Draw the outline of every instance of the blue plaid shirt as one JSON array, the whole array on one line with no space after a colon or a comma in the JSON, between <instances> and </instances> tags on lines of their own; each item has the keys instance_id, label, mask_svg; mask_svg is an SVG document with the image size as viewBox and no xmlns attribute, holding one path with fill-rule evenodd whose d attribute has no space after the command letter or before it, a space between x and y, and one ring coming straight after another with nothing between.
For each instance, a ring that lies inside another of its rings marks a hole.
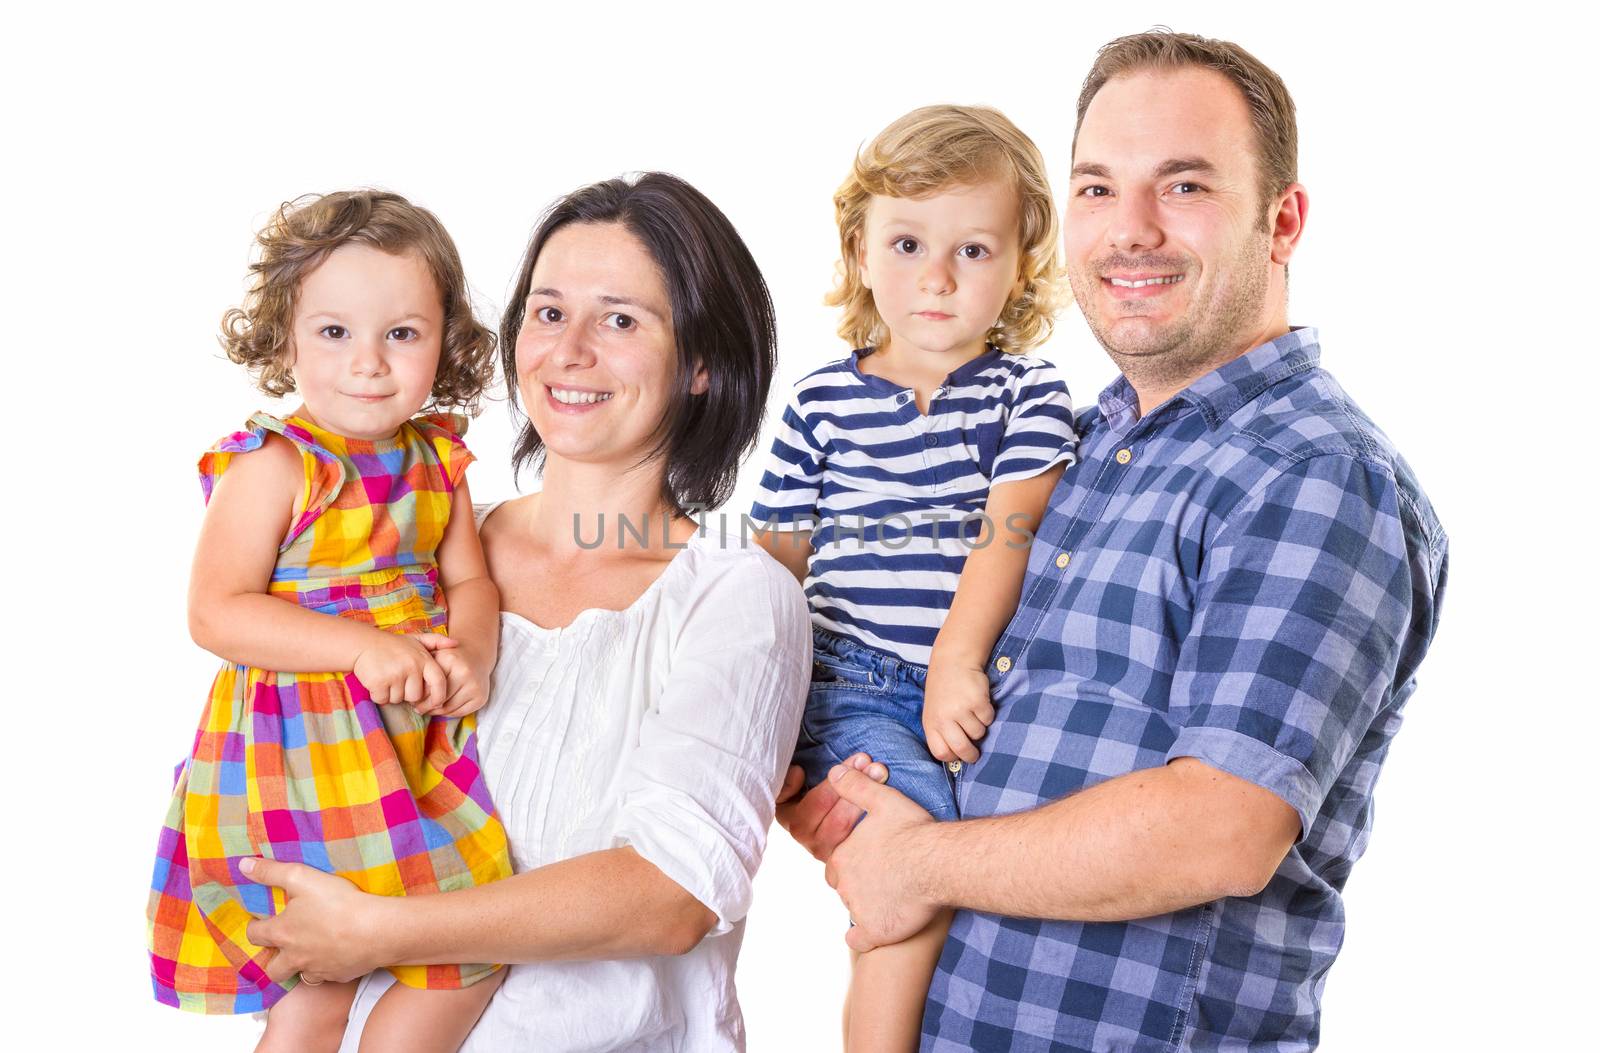
<instances>
[{"instance_id":1,"label":"blue plaid shirt","mask_svg":"<svg viewBox=\"0 0 1600 1053\"><path fill-rule=\"evenodd\" d=\"M1316 331L1300 328L1229 363L1140 419L1134 390L1120 377L1080 419L1080 461L1061 479L1033 547L1019 609L996 646L989 671L998 715L983 742L981 759L957 778L961 814L970 818L1029 810L1119 775L1191 756L1283 797L1301 816L1301 836L1263 892L1135 921L1106 923L1024 920L966 911L957 914L929 993L922 1050L1117 1051L1200 1050L1309 1050L1317 1044L1322 985L1344 937L1342 886L1369 839L1374 784L1435 627L1446 571L1446 537L1407 463L1319 364Z\"/></svg>"}]
</instances>

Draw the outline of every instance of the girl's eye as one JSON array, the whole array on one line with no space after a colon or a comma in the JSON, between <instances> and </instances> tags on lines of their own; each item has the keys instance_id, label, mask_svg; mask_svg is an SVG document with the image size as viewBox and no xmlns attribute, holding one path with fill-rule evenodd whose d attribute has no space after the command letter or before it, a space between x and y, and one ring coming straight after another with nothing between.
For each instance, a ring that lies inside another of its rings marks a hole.
<instances>
[{"instance_id":1,"label":"girl's eye","mask_svg":"<svg viewBox=\"0 0 1600 1053\"><path fill-rule=\"evenodd\" d=\"M390 330L388 336L391 339L406 342L416 339L418 335L417 331L413 327L405 326L401 326Z\"/></svg>"},{"instance_id":2,"label":"girl's eye","mask_svg":"<svg viewBox=\"0 0 1600 1053\"><path fill-rule=\"evenodd\" d=\"M319 330L320 335L333 340L338 340L344 338L348 333L344 326L330 324L323 327Z\"/></svg>"},{"instance_id":3,"label":"girl's eye","mask_svg":"<svg viewBox=\"0 0 1600 1053\"><path fill-rule=\"evenodd\" d=\"M984 246L970 243L960 247L957 254L962 258L968 260L980 260L990 257L990 252Z\"/></svg>"},{"instance_id":4,"label":"girl's eye","mask_svg":"<svg viewBox=\"0 0 1600 1053\"><path fill-rule=\"evenodd\" d=\"M898 238L894 243L894 251L900 254L907 255L915 254L920 248L920 244L915 238L907 237Z\"/></svg>"},{"instance_id":5,"label":"girl's eye","mask_svg":"<svg viewBox=\"0 0 1600 1053\"><path fill-rule=\"evenodd\" d=\"M637 321L630 316L619 312L614 312L605 316L603 323L609 327L619 331L630 331L637 326Z\"/></svg>"},{"instance_id":6,"label":"girl's eye","mask_svg":"<svg viewBox=\"0 0 1600 1053\"><path fill-rule=\"evenodd\" d=\"M536 319L545 324L558 324L565 319L561 309L553 306L546 306L535 310L534 315Z\"/></svg>"}]
</instances>

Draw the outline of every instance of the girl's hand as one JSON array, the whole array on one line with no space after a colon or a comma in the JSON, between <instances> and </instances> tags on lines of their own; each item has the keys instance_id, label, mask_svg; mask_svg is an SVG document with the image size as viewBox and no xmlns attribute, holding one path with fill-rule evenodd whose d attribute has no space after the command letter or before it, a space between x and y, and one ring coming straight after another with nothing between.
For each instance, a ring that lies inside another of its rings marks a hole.
<instances>
[{"instance_id":1,"label":"girl's hand","mask_svg":"<svg viewBox=\"0 0 1600 1053\"><path fill-rule=\"evenodd\" d=\"M446 676L433 654L455 646L457 642L441 634L429 633L402 635L374 629L370 644L357 654L351 670L377 704L413 703L441 706L449 694Z\"/></svg>"},{"instance_id":2,"label":"girl's hand","mask_svg":"<svg viewBox=\"0 0 1600 1053\"><path fill-rule=\"evenodd\" d=\"M963 663L943 662L936 657L929 667L922 716L924 731L929 750L935 758L946 763L958 760L967 763L977 762L980 754L975 743L985 735L996 714L990 699L988 679L982 667Z\"/></svg>"},{"instance_id":3,"label":"girl's hand","mask_svg":"<svg viewBox=\"0 0 1600 1053\"><path fill-rule=\"evenodd\" d=\"M419 714L458 717L472 713L483 707L488 700L493 663L476 662L466 648L459 648L454 650L441 650L433 656L445 674L447 683L446 699L437 707L421 702L414 707Z\"/></svg>"},{"instance_id":4,"label":"girl's hand","mask_svg":"<svg viewBox=\"0 0 1600 1053\"><path fill-rule=\"evenodd\" d=\"M390 963L382 945L381 935L387 928L380 917L393 901L363 892L346 880L302 864L260 859L245 859L240 867L252 881L284 889L286 900L284 909L274 916L249 922L246 937L258 945L278 949L266 969L270 978L279 983L298 973L313 983L326 980L349 981Z\"/></svg>"}]
</instances>

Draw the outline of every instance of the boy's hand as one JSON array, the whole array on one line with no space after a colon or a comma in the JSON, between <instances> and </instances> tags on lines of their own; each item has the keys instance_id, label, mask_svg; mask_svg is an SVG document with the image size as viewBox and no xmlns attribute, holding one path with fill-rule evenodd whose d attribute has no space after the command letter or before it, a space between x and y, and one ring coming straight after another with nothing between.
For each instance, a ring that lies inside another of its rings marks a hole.
<instances>
[{"instance_id":1,"label":"boy's hand","mask_svg":"<svg viewBox=\"0 0 1600 1053\"><path fill-rule=\"evenodd\" d=\"M414 707L419 714L449 717L460 717L476 711L487 703L493 665L473 661L472 656L464 649L439 651L435 657L447 678L446 698L438 705L419 705Z\"/></svg>"},{"instance_id":2,"label":"boy's hand","mask_svg":"<svg viewBox=\"0 0 1600 1053\"><path fill-rule=\"evenodd\" d=\"M968 664L941 661L936 657L929 667L922 716L923 726L930 753L940 761L973 763L979 759L979 751L975 743L985 735L995 716L995 710L990 700L989 683L983 667Z\"/></svg>"},{"instance_id":3,"label":"boy's hand","mask_svg":"<svg viewBox=\"0 0 1600 1053\"><path fill-rule=\"evenodd\" d=\"M455 646L455 641L438 634L403 635L374 629L370 644L357 654L351 670L365 688L374 702L381 704L405 703L439 705L448 697L446 675L434 656Z\"/></svg>"}]
</instances>

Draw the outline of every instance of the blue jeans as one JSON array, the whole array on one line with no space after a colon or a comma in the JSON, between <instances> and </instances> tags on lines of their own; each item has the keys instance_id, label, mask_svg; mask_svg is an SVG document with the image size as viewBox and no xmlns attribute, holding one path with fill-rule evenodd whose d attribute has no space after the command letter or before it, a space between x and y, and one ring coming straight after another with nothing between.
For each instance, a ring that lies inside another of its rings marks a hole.
<instances>
[{"instance_id":1,"label":"blue jeans","mask_svg":"<svg viewBox=\"0 0 1600 1053\"><path fill-rule=\"evenodd\" d=\"M794 761L805 769L807 788L824 781L829 770L855 752L864 752L888 768L890 784L940 820L957 819L953 781L944 764L928 753L921 720L927 669L819 628L814 628L813 676Z\"/></svg>"}]
</instances>

